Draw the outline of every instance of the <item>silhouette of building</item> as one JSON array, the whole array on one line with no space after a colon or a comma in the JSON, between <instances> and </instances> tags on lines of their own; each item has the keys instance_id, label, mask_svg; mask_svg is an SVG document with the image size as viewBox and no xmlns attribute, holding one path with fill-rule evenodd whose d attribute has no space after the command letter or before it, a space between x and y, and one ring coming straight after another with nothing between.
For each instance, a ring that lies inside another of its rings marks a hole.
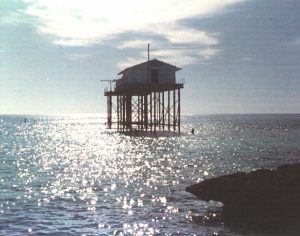
<instances>
[{"instance_id":1,"label":"silhouette of building","mask_svg":"<svg viewBox=\"0 0 300 236\"><path fill-rule=\"evenodd\" d=\"M110 81L110 89L106 88L104 93L107 98L107 125L110 130L112 125L116 125L117 130L121 132L144 131L149 131L156 132L157 130L164 131L176 131L180 133L180 115L181 110L180 101L180 91L183 87L183 81L176 80L176 72L182 69L177 67L156 59L152 59L125 69L118 74L122 77L116 80ZM114 83L112 88L112 82Z\"/></svg>"}]
</instances>

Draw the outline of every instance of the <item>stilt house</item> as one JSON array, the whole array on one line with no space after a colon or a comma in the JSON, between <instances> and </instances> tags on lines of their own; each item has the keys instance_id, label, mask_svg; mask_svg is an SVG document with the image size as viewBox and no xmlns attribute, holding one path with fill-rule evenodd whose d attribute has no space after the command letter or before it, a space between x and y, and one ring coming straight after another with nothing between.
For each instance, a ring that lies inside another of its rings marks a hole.
<instances>
[{"instance_id":1,"label":"stilt house","mask_svg":"<svg viewBox=\"0 0 300 236\"><path fill-rule=\"evenodd\" d=\"M114 80L114 88L106 89L105 94L107 98L107 119L108 128L112 128L112 124L116 124L117 131L126 132L130 132L138 130L143 131L149 131L156 132L157 130L164 131L176 131L180 132L180 91L183 87L183 82L176 80L176 72L182 69L177 67L156 59L154 59L133 66L125 69L118 74L121 78ZM114 110L115 115L112 114Z\"/></svg>"}]
</instances>

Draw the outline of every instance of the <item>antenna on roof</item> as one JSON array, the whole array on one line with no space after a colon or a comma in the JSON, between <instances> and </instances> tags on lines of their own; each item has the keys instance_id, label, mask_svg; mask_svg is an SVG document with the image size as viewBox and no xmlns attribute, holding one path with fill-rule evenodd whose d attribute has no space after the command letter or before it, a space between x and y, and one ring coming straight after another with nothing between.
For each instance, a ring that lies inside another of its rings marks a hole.
<instances>
[{"instance_id":1,"label":"antenna on roof","mask_svg":"<svg viewBox=\"0 0 300 236\"><path fill-rule=\"evenodd\" d=\"M150 59L150 44L148 42L148 63Z\"/></svg>"}]
</instances>

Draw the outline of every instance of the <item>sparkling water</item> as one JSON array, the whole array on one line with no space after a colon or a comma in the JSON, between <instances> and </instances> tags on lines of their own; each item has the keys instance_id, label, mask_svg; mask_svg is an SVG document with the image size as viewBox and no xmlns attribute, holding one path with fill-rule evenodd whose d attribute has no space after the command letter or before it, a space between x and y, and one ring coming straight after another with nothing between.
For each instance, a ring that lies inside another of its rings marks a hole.
<instances>
[{"instance_id":1,"label":"sparkling water","mask_svg":"<svg viewBox=\"0 0 300 236\"><path fill-rule=\"evenodd\" d=\"M182 120L182 134L162 133L132 136L120 134L113 130L107 130L105 126L105 116L97 115L57 116L25 116L15 116L1 115L0 120L0 235L265 235L269 233L228 227L219 219L212 219L217 215L208 213L221 210L221 203L201 201L185 191L185 187L205 179L238 171L249 171L261 168L274 168L282 164L300 162L300 115L226 115L204 116L184 116ZM190 134L193 127L196 134Z\"/></svg>"}]
</instances>

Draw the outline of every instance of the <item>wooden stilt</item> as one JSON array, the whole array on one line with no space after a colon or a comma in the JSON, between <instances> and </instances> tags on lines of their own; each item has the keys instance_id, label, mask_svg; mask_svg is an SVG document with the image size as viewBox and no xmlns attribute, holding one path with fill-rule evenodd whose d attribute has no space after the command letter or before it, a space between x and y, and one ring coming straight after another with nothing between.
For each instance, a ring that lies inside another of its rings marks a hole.
<instances>
[{"instance_id":1,"label":"wooden stilt","mask_svg":"<svg viewBox=\"0 0 300 236\"><path fill-rule=\"evenodd\" d=\"M112 97L111 95L109 96L107 96L107 125L108 129L111 129L112 121L112 100L111 102Z\"/></svg>"},{"instance_id":2,"label":"wooden stilt","mask_svg":"<svg viewBox=\"0 0 300 236\"><path fill-rule=\"evenodd\" d=\"M150 129L152 132L153 124L153 120L152 113L153 115L152 108L152 101L153 103L152 98L152 93L150 93L150 122L149 120L150 125Z\"/></svg>"},{"instance_id":3,"label":"wooden stilt","mask_svg":"<svg viewBox=\"0 0 300 236\"><path fill-rule=\"evenodd\" d=\"M117 130L119 133L119 118L120 114L119 109L119 96L117 96Z\"/></svg>"},{"instance_id":4,"label":"wooden stilt","mask_svg":"<svg viewBox=\"0 0 300 236\"><path fill-rule=\"evenodd\" d=\"M165 126L165 113L164 98L164 90L162 93L162 126L164 132Z\"/></svg>"},{"instance_id":5,"label":"wooden stilt","mask_svg":"<svg viewBox=\"0 0 300 236\"><path fill-rule=\"evenodd\" d=\"M146 131L148 131L148 95L144 95L144 122Z\"/></svg>"},{"instance_id":6,"label":"wooden stilt","mask_svg":"<svg viewBox=\"0 0 300 236\"><path fill-rule=\"evenodd\" d=\"M171 124L170 121L171 123L170 118L171 114L170 107L170 92L168 89L168 131L170 131L170 126Z\"/></svg>"},{"instance_id":7,"label":"wooden stilt","mask_svg":"<svg viewBox=\"0 0 300 236\"><path fill-rule=\"evenodd\" d=\"M178 121L178 131L179 135L181 131L180 129L181 125L181 104L180 106L181 102L180 99L181 101L180 89L178 89L178 116L177 114L178 118L177 117Z\"/></svg>"},{"instance_id":8,"label":"wooden stilt","mask_svg":"<svg viewBox=\"0 0 300 236\"><path fill-rule=\"evenodd\" d=\"M138 105L137 106L137 122L138 130L140 130L140 96L138 96L137 101Z\"/></svg>"},{"instance_id":9,"label":"wooden stilt","mask_svg":"<svg viewBox=\"0 0 300 236\"><path fill-rule=\"evenodd\" d=\"M158 127L161 132L161 92L158 92Z\"/></svg>"},{"instance_id":10,"label":"wooden stilt","mask_svg":"<svg viewBox=\"0 0 300 236\"><path fill-rule=\"evenodd\" d=\"M126 121L126 117L125 113L126 107L125 99L125 95L123 95L123 133L125 131Z\"/></svg>"},{"instance_id":11,"label":"wooden stilt","mask_svg":"<svg viewBox=\"0 0 300 236\"><path fill-rule=\"evenodd\" d=\"M154 112L153 116L154 126L154 132L156 132L157 122L157 105L156 107L157 103L157 94L155 90L154 95Z\"/></svg>"},{"instance_id":12,"label":"wooden stilt","mask_svg":"<svg viewBox=\"0 0 300 236\"><path fill-rule=\"evenodd\" d=\"M176 93L174 89L173 91L173 130L175 133L176 129Z\"/></svg>"}]
</instances>

